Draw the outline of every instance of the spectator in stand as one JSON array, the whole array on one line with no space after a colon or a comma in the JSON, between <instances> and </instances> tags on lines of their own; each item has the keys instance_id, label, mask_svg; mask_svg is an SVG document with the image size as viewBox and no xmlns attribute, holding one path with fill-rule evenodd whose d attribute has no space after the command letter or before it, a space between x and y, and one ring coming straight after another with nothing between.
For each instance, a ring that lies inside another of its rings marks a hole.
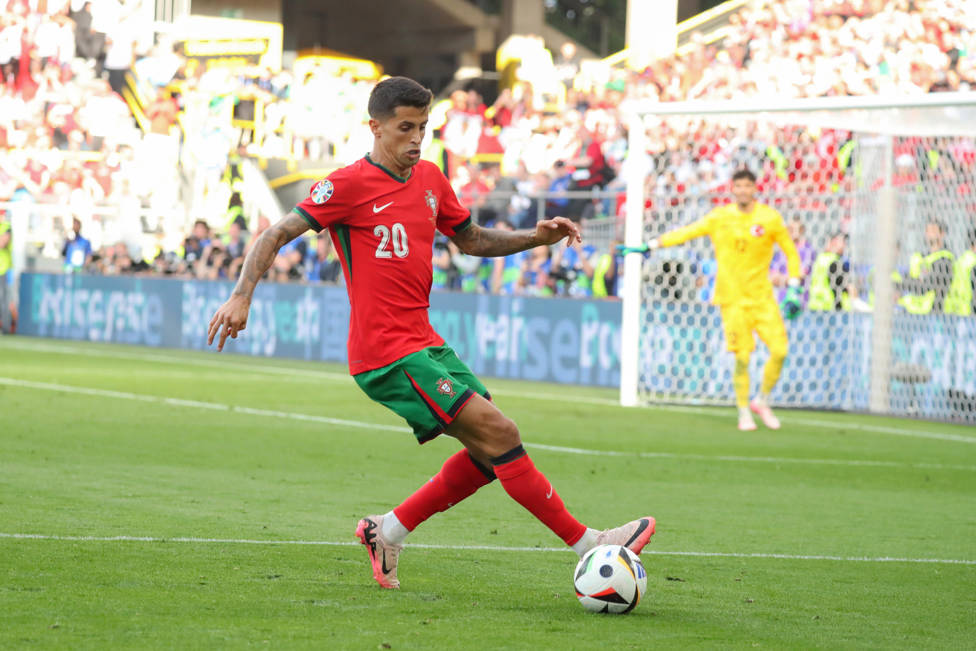
<instances>
[{"instance_id":1,"label":"spectator in stand","mask_svg":"<svg viewBox=\"0 0 976 651\"><path fill-rule=\"evenodd\" d=\"M271 279L277 282L285 282L301 280L306 277L305 262L308 252L308 238L300 237L293 240L279 250L271 270Z\"/></svg>"},{"instance_id":2,"label":"spectator in stand","mask_svg":"<svg viewBox=\"0 0 976 651\"><path fill-rule=\"evenodd\" d=\"M481 214L488 200L488 196L491 191L480 166L473 163L459 168L455 183L459 186L457 194L461 204L471 212L474 220L479 224L486 223L485 215Z\"/></svg>"},{"instance_id":3,"label":"spectator in stand","mask_svg":"<svg viewBox=\"0 0 976 651\"><path fill-rule=\"evenodd\" d=\"M592 284L595 268L593 263L595 258L596 248L592 245L584 245L580 242L574 242L568 246L558 247L552 258L550 277L554 286L554 290L557 295L580 297L592 295Z\"/></svg>"},{"instance_id":4,"label":"spectator in stand","mask_svg":"<svg viewBox=\"0 0 976 651\"><path fill-rule=\"evenodd\" d=\"M510 88L504 88L500 92L494 103L486 112L486 116L490 121L491 125L498 128L499 130L503 130L511 126L513 118L514 99Z\"/></svg>"},{"instance_id":5,"label":"spectator in stand","mask_svg":"<svg viewBox=\"0 0 976 651\"><path fill-rule=\"evenodd\" d=\"M183 257L190 269L199 272L199 267L201 264L206 265L210 253L211 235L209 226L205 220L199 219L195 221L190 235L184 241L184 250Z\"/></svg>"},{"instance_id":6,"label":"spectator in stand","mask_svg":"<svg viewBox=\"0 0 976 651\"><path fill-rule=\"evenodd\" d=\"M449 240L447 244L452 266L456 270L457 280L451 288L470 293L479 291L483 264L488 259L478 256L469 255L462 252L453 241Z\"/></svg>"},{"instance_id":7,"label":"spectator in stand","mask_svg":"<svg viewBox=\"0 0 976 651\"><path fill-rule=\"evenodd\" d=\"M493 224L498 218L507 218L511 199L516 190L515 180L502 175L500 164L487 164L482 168L484 181L489 190L489 195L485 201L480 215L482 224Z\"/></svg>"},{"instance_id":8,"label":"spectator in stand","mask_svg":"<svg viewBox=\"0 0 976 651\"><path fill-rule=\"evenodd\" d=\"M516 294L521 275L522 263L528 252L521 252L512 255L490 259L492 265L490 281L490 293L511 295ZM511 223L505 220L497 220L495 228L508 231L515 230Z\"/></svg>"},{"instance_id":9,"label":"spectator in stand","mask_svg":"<svg viewBox=\"0 0 976 651\"><path fill-rule=\"evenodd\" d=\"M92 63L95 67L96 74L100 74L104 60L105 33L96 31L94 21L91 2L85 2L78 11L69 15L75 23L75 39L78 56Z\"/></svg>"},{"instance_id":10,"label":"spectator in stand","mask_svg":"<svg viewBox=\"0 0 976 651\"><path fill-rule=\"evenodd\" d=\"M547 190L549 195L546 204L546 218L550 219L557 216L567 216L572 217L569 211L570 200L567 196L559 196L569 190L572 183L572 174L567 168L564 161L561 160L556 162L553 168L552 180Z\"/></svg>"},{"instance_id":11,"label":"spectator in stand","mask_svg":"<svg viewBox=\"0 0 976 651\"><path fill-rule=\"evenodd\" d=\"M156 91L156 96L148 104L145 109L145 113L150 122L150 133L169 135L179 113L179 106L169 90L161 88Z\"/></svg>"},{"instance_id":12,"label":"spectator in stand","mask_svg":"<svg viewBox=\"0 0 976 651\"><path fill-rule=\"evenodd\" d=\"M340 261L334 250L331 238L327 232L324 231L318 234L316 242L316 254L309 266L308 281L331 284L336 284L342 281Z\"/></svg>"},{"instance_id":13,"label":"spectator in stand","mask_svg":"<svg viewBox=\"0 0 976 651\"><path fill-rule=\"evenodd\" d=\"M573 180L571 189L579 191L601 190L613 177L602 150L602 140L596 131L584 129L582 135L581 146L577 157L569 162L575 169L572 176ZM575 220L585 219L595 216L595 208L593 200L588 198L577 198L570 202L568 216Z\"/></svg>"},{"instance_id":14,"label":"spectator in stand","mask_svg":"<svg viewBox=\"0 0 976 651\"><path fill-rule=\"evenodd\" d=\"M228 231L224 245L224 248L228 259L227 270L227 277L233 279L237 278L240 268L243 263L247 242L242 225L241 221L234 219L228 226Z\"/></svg>"},{"instance_id":15,"label":"spectator in stand","mask_svg":"<svg viewBox=\"0 0 976 651\"><path fill-rule=\"evenodd\" d=\"M64 267L66 271L73 272L78 272L85 268L91 261L93 252L90 241L85 238L81 235L82 223L76 216L72 221L72 232L69 238L66 240L62 249L62 256L64 260Z\"/></svg>"},{"instance_id":16,"label":"spectator in stand","mask_svg":"<svg viewBox=\"0 0 976 651\"><path fill-rule=\"evenodd\" d=\"M854 300L858 298L856 287L853 281L850 262L846 254L848 236L840 231L831 235L823 252L818 255L814 262L809 278L809 296L807 307L810 311L848 311L852 309Z\"/></svg>"},{"instance_id":17,"label":"spectator in stand","mask_svg":"<svg viewBox=\"0 0 976 651\"><path fill-rule=\"evenodd\" d=\"M550 280L551 262L551 251L548 245L541 245L525 251L528 255L523 261L516 293L531 296L550 296L554 294L553 287L554 280Z\"/></svg>"},{"instance_id":18,"label":"spectator in stand","mask_svg":"<svg viewBox=\"0 0 976 651\"><path fill-rule=\"evenodd\" d=\"M976 224L967 228L965 238L966 248L956 257L952 281L944 303L944 310L946 314L953 314L961 316L971 316L976 314Z\"/></svg>"},{"instance_id":19,"label":"spectator in stand","mask_svg":"<svg viewBox=\"0 0 976 651\"><path fill-rule=\"evenodd\" d=\"M235 219L228 224L228 233L226 238L225 247L228 254L233 260L244 257L247 244L247 240L245 236L241 220Z\"/></svg>"},{"instance_id":20,"label":"spectator in stand","mask_svg":"<svg viewBox=\"0 0 976 651\"><path fill-rule=\"evenodd\" d=\"M916 252L911 255L909 277L904 280L901 286L903 293L900 302L910 314L941 314L954 277L954 256L946 245L947 224L936 218L930 218L925 226L924 237L927 253Z\"/></svg>"},{"instance_id":21,"label":"spectator in stand","mask_svg":"<svg viewBox=\"0 0 976 651\"><path fill-rule=\"evenodd\" d=\"M162 88L171 83L184 63L183 59L173 51L172 39L165 35L159 35L157 43L151 49L148 55L136 61L134 65L134 72L140 78L156 88Z\"/></svg>"},{"instance_id":22,"label":"spectator in stand","mask_svg":"<svg viewBox=\"0 0 976 651\"><path fill-rule=\"evenodd\" d=\"M451 257L449 249L447 245L447 238L439 234L435 236L432 257L432 289L439 290L447 290L452 288L452 276L456 276L456 272L451 262Z\"/></svg>"},{"instance_id":23,"label":"spectator in stand","mask_svg":"<svg viewBox=\"0 0 976 651\"><path fill-rule=\"evenodd\" d=\"M554 63L556 71L558 77L568 89L572 88L575 79L580 69L580 62L576 45L571 41L566 41L560 46L559 55Z\"/></svg>"},{"instance_id":24,"label":"spectator in stand","mask_svg":"<svg viewBox=\"0 0 976 651\"><path fill-rule=\"evenodd\" d=\"M195 267L196 277L203 280L221 280L230 278L229 271L232 260L222 242L218 239L214 238L204 250L203 254Z\"/></svg>"}]
</instances>

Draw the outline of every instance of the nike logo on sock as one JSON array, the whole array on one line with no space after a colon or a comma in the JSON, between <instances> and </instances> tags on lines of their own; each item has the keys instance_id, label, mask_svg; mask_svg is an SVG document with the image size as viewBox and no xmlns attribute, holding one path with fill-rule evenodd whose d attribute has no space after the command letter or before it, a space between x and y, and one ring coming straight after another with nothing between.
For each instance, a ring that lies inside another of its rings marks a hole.
<instances>
[{"instance_id":1,"label":"nike logo on sock","mask_svg":"<svg viewBox=\"0 0 976 651\"><path fill-rule=\"evenodd\" d=\"M546 495L547 500L548 499L551 499L553 492L553 488L551 484L551 482L549 488L549 489Z\"/></svg>"},{"instance_id":2,"label":"nike logo on sock","mask_svg":"<svg viewBox=\"0 0 976 651\"><path fill-rule=\"evenodd\" d=\"M395 202L391 201L381 206L377 206L375 203L373 206L373 210L374 214L375 214L380 212L394 203Z\"/></svg>"}]
</instances>

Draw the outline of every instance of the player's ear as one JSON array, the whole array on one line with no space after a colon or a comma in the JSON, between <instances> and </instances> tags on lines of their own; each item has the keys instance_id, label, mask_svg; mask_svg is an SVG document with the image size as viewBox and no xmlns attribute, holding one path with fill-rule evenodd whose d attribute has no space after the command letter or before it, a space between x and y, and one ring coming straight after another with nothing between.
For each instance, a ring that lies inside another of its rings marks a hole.
<instances>
[{"instance_id":1,"label":"player's ear","mask_svg":"<svg viewBox=\"0 0 976 651\"><path fill-rule=\"evenodd\" d=\"M374 137L380 137L381 133L381 121L371 117L368 121L369 127Z\"/></svg>"}]
</instances>

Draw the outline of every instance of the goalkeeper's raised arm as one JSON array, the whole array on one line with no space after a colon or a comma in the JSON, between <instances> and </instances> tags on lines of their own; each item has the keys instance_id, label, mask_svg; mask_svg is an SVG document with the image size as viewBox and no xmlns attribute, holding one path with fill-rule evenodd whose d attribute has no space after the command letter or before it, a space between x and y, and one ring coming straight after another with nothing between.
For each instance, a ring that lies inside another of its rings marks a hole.
<instances>
[{"instance_id":1,"label":"goalkeeper's raised arm","mask_svg":"<svg viewBox=\"0 0 976 651\"><path fill-rule=\"evenodd\" d=\"M686 226L668 232L643 244L633 247L622 245L617 245L617 252L621 254L634 253L645 253L662 247L678 245L698 237L711 234L710 218L713 213L709 213L706 217Z\"/></svg>"}]
</instances>

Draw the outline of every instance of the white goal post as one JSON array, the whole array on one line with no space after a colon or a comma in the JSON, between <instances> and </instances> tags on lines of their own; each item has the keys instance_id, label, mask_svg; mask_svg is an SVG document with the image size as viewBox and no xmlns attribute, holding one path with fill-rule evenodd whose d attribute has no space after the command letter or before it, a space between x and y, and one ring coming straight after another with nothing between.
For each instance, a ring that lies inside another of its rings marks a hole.
<instances>
[{"instance_id":1,"label":"white goal post","mask_svg":"<svg viewBox=\"0 0 976 651\"><path fill-rule=\"evenodd\" d=\"M967 247L967 231L976 222L976 166L970 154L976 153L976 93L944 93L907 97L831 97L764 102L760 100L671 102L627 101L622 107L628 117L629 149L623 172L627 185L624 243L633 247L662 232L686 224L731 197L710 194L695 165L666 150L677 140L689 153L708 143L693 140L696 133L721 134L724 143L741 141L760 178L776 167L776 190L761 189L760 201L776 206L788 222L810 216L809 203L827 204L826 216L816 213L805 226L818 251L831 235L841 231L850 238L849 261L852 276L859 274L861 308L845 315L803 314L791 326L791 357L783 374L788 377L792 358L807 366L779 392L778 404L927 417L976 423L976 343L955 342L953 350L965 359L939 366L923 353L906 352L898 346L914 348L913 337L976 337L975 316L953 317L933 313L904 315L918 260L911 258L923 241L919 225L932 220L944 225L947 249L957 256ZM700 341L705 331L721 330L694 283L708 282L706 273L689 280L688 268L701 269L708 257L707 245L698 242L694 260L655 253L646 262L640 254L626 255L623 270L620 402L626 406L656 402L731 404L731 386L722 372L724 348ZM829 339L812 343L807 331L833 331L844 343L835 347L851 358L836 374L852 373L842 391L831 391L830 378L808 378L818 372L812 349L835 349ZM790 166L804 164L802 147L821 147L826 133L833 138L829 156L845 159L846 169L829 168L816 183ZM684 291L681 296L654 291L663 278ZM691 176L694 192L674 180L674 169ZM726 176L737 162L720 151ZM680 367L693 358L696 376L688 376ZM685 322L694 334L669 337ZM675 355L667 346L684 346L685 352ZM793 145L799 162L788 160ZM719 167L707 161L710 176ZM800 344L793 346L794 327Z\"/></svg>"}]
</instances>

